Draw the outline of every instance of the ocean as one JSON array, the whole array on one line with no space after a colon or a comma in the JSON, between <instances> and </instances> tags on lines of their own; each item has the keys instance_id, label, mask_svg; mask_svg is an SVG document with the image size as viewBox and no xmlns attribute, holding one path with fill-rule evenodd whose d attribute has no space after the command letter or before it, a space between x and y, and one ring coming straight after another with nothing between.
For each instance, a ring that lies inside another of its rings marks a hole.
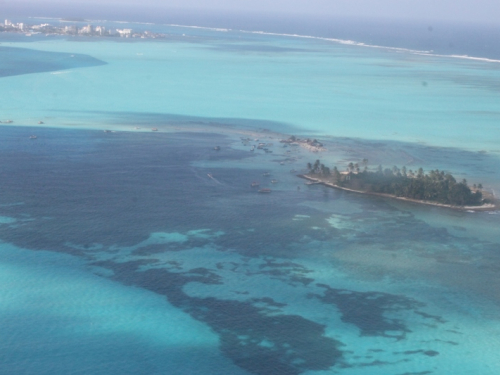
<instances>
[{"instance_id":1,"label":"ocean","mask_svg":"<svg viewBox=\"0 0 500 375\"><path fill-rule=\"evenodd\" d=\"M378 198L304 184L296 175L317 159L340 169L366 158L371 169L381 165L445 170L496 195L500 188L499 159L500 50L495 42L479 44L483 34L478 27L454 25L453 47L439 25L426 25L421 38L412 38L418 25L409 25L400 34L374 33L374 24L356 27L353 23L328 27L267 23L253 29L250 24L208 21L197 25L180 18L164 22L142 16L150 24L92 20L109 28L123 27L167 33L166 40L140 40L0 34L0 179L0 290L1 374L257 374L261 375L366 374L498 374L500 366L496 349L500 343L500 244L498 212L467 212ZM291 135L319 139L327 150L317 154L301 147L284 147L280 140ZM26 18L12 21L60 23L58 19ZM272 154L250 148L260 142L266 143ZM273 192L259 195L252 181Z\"/></svg>"}]
</instances>

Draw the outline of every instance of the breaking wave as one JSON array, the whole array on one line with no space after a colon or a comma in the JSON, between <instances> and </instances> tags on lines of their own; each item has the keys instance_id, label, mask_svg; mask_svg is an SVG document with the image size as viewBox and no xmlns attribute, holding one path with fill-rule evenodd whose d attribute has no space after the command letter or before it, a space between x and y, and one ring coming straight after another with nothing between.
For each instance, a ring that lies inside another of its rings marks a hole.
<instances>
[{"instance_id":1,"label":"breaking wave","mask_svg":"<svg viewBox=\"0 0 500 375\"><path fill-rule=\"evenodd\" d=\"M500 60L466 55L458 55L454 54L450 55L444 54L438 54L431 50L418 50L399 47L394 47L371 44L345 39L332 38L307 35L282 33L278 33L262 31L255 31L221 28L190 25L167 24L164 26L207 30L218 32L236 32L250 34L254 34L295 38L318 40L340 44L361 47L379 49L396 52L414 54L424 56L444 58L451 58L469 60L481 62L496 63L500 63Z\"/></svg>"}]
</instances>

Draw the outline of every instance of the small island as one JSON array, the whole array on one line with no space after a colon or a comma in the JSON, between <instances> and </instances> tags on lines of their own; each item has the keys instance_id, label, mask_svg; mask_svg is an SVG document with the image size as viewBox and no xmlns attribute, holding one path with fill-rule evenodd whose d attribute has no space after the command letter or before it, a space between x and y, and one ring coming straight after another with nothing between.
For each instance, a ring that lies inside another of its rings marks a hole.
<instances>
[{"instance_id":1,"label":"small island","mask_svg":"<svg viewBox=\"0 0 500 375\"><path fill-rule=\"evenodd\" d=\"M307 139L302 139L292 135L287 139L283 139L279 142L284 144L287 145L296 146L300 146L305 148L309 150L309 151L316 152L326 151L322 143L315 139L305 138Z\"/></svg>"},{"instance_id":2,"label":"small island","mask_svg":"<svg viewBox=\"0 0 500 375\"><path fill-rule=\"evenodd\" d=\"M364 167L362 171L358 163L349 163L346 171L340 172L336 166L331 169L327 167L318 160L313 164L307 163L308 172L300 177L309 180L309 184L318 184L359 193L375 195L426 204L452 208L471 210L490 210L498 208L494 198L488 194L484 194L482 184L475 184L470 188L465 179L459 182L451 174L444 171L433 170L425 174L422 167L415 171L409 170L405 167L399 168L395 166L391 168L383 168L380 164L374 172L367 169L368 159L363 159L362 163Z\"/></svg>"}]
</instances>

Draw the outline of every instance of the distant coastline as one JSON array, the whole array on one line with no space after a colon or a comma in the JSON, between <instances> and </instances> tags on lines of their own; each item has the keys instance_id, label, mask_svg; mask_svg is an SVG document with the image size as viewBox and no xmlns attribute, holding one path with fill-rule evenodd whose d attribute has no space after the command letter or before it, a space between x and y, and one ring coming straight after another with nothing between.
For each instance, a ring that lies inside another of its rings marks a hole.
<instances>
[{"instance_id":1,"label":"distant coastline","mask_svg":"<svg viewBox=\"0 0 500 375\"><path fill-rule=\"evenodd\" d=\"M89 24L82 26L76 24L86 22L83 18L66 18L60 20L63 22L74 22L75 24L59 27L46 23L31 25L24 23L14 23L7 19L0 26L0 32L4 32L22 34L27 36L31 36L37 34L71 36L87 36L94 37L117 38L161 39L166 38L166 34L147 31L138 32L130 28L119 29L106 27L101 25L95 25Z\"/></svg>"},{"instance_id":2,"label":"distant coastline","mask_svg":"<svg viewBox=\"0 0 500 375\"><path fill-rule=\"evenodd\" d=\"M419 56L425 56L433 58L455 59L466 60L472 62L495 63L500 63L500 59L497 55L491 56L482 52L463 50L455 50L450 53L447 39L445 48L437 50L428 46L414 46L404 47L404 43L400 43L392 45L384 40L370 42L364 41L358 36L339 38L336 34L324 33L317 34L304 32L300 33L294 33L289 30L276 30L272 27L266 31L259 28L255 29L247 25L243 28L231 27L222 21L220 27L216 24L210 26L193 24L191 20L182 22L164 23L160 21L149 20L149 22L125 21L109 21L115 23L130 24L128 25L138 24L161 25L169 27L175 27L197 29L201 29L218 32L231 32L275 36L279 36L287 38L295 38L308 39L350 46L391 51L397 53L407 53ZM22 33L28 36L41 33L57 35L80 35L80 32L74 33L69 33L63 28L59 28L60 32L53 32L49 29L45 30L29 30L21 31L13 29L6 30L4 25L0 23L0 32L5 32ZM80 17L34 17L30 14L29 18L52 20L68 23L70 22L87 23L90 25L82 26L84 29L94 23L102 22L100 18L96 20ZM134 32L127 37L140 38L157 38L162 39L168 36L164 34L148 32ZM108 35L105 33L103 35L95 34L91 36L128 36L122 35ZM338 29L337 33L343 36L343 31ZM102 26L94 26L97 28L105 28ZM120 29L111 29L112 32ZM58 27L51 26L53 29Z\"/></svg>"}]
</instances>

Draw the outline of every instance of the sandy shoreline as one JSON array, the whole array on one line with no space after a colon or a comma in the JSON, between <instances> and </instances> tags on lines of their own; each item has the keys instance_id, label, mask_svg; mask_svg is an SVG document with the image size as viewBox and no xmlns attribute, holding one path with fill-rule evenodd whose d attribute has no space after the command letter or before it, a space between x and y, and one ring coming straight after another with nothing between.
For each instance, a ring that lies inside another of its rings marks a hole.
<instances>
[{"instance_id":1,"label":"sandy shoreline","mask_svg":"<svg viewBox=\"0 0 500 375\"><path fill-rule=\"evenodd\" d=\"M399 200L421 204L440 207L447 208L464 211L493 211L498 209L497 205L493 204L485 204L481 206L457 206L438 203L434 202L417 200L403 197L398 197L393 195L380 193L369 192L356 190L338 186L331 183L327 182L311 177L304 175L297 175L298 177L312 181L325 186L337 189L342 190L348 191L360 194L370 195Z\"/></svg>"}]
</instances>

